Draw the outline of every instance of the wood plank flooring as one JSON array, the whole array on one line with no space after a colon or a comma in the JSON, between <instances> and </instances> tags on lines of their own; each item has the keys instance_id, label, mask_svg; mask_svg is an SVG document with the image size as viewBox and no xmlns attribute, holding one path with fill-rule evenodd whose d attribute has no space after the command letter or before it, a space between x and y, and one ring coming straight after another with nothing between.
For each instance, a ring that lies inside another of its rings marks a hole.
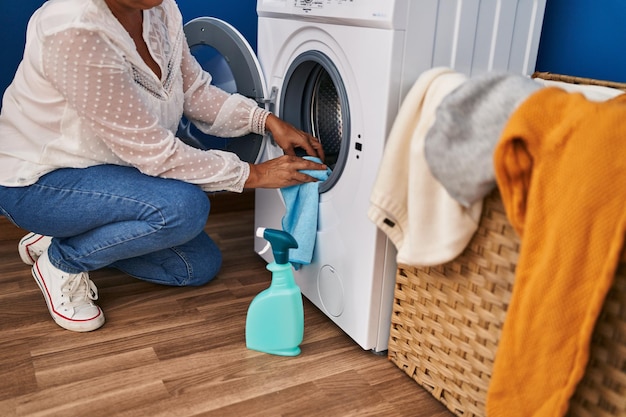
<instances>
[{"instance_id":1,"label":"wood plank flooring","mask_svg":"<svg viewBox=\"0 0 626 417\"><path fill-rule=\"evenodd\" d=\"M305 299L305 335L301 355L289 359L246 350L244 333L247 308L253 297L268 286L270 278L264 261L253 252L253 212L247 203L239 204L235 198L210 218L206 228L224 252L223 268L214 281L201 288L172 288L141 282L109 268L90 274L99 289L99 302L108 321L100 330L83 334L66 331L54 324L28 267L21 262L16 250L17 242L24 232L0 217L0 416L168 416L259 416L351 416L448 417L452 414L383 356L364 351L309 302Z\"/></svg>"}]
</instances>

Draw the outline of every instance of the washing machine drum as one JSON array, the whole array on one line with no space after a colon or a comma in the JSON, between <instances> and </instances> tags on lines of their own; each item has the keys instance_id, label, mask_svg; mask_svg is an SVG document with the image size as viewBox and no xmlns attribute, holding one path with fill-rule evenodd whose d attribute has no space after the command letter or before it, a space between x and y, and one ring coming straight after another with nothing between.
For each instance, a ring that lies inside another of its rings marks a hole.
<instances>
[{"instance_id":1,"label":"washing machine drum","mask_svg":"<svg viewBox=\"0 0 626 417\"><path fill-rule=\"evenodd\" d=\"M307 51L296 58L290 66L285 76L281 97L279 116L296 127L318 138L322 144L326 158L325 162L333 171L332 176L320 186L320 192L327 191L337 182L345 165L349 148L350 128L350 113L346 89L339 73L331 59L320 51Z\"/></svg>"}]
</instances>

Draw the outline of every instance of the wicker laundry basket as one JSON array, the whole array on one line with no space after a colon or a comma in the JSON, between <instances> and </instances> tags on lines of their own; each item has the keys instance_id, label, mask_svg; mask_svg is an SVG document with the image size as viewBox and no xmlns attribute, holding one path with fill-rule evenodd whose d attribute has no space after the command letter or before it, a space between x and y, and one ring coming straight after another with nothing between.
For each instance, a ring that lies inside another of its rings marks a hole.
<instances>
[{"instance_id":1,"label":"wicker laundry basket","mask_svg":"<svg viewBox=\"0 0 626 417\"><path fill-rule=\"evenodd\" d=\"M388 351L389 359L458 416L484 416L486 396L496 351L513 286L520 241L508 220L497 189L485 199L480 226L468 246L460 256L448 263L434 267L418 268L399 265L396 278L395 298ZM579 384L570 404L569 415L595 417L626 416L626 249L622 256L614 281L594 330L589 361L584 378ZM580 78L562 77L546 73L537 75L542 78L586 84L608 85ZM622 88L626 85L613 85L608 86Z\"/></svg>"}]
</instances>

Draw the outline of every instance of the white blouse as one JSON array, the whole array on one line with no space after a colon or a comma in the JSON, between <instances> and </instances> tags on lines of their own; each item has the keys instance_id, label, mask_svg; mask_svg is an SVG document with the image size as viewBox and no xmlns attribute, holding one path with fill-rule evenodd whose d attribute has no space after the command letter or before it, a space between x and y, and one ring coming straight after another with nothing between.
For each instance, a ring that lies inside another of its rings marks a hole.
<instances>
[{"instance_id":1,"label":"white blouse","mask_svg":"<svg viewBox=\"0 0 626 417\"><path fill-rule=\"evenodd\" d=\"M241 136L251 132L263 134L268 112L258 107L255 101L236 94L231 95L210 84L211 76L203 70L190 52L184 35L181 15L174 0L165 0L160 6L144 11L143 34L152 56L160 67L162 75L160 80L138 54L133 41L102 0L49 0L35 13L28 24L25 54L12 83L5 92L0 117L0 184L6 186L25 186L35 183L39 177L58 168L69 167L81 168L101 164L131 165L148 175L179 179L199 185L205 191L227 190L241 192L249 173L249 165L232 153L216 150L205 151L191 147L174 136L182 113L205 133L223 137Z\"/></svg>"}]
</instances>

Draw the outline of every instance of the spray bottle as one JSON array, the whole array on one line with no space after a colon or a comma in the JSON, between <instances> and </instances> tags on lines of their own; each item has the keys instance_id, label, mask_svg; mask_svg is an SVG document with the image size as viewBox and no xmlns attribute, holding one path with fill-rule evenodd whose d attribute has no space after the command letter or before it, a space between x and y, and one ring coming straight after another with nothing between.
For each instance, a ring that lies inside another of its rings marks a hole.
<instances>
[{"instance_id":1,"label":"spray bottle","mask_svg":"<svg viewBox=\"0 0 626 417\"><path fill-rule=\"evenodd\" d=\"M289 249L299 247L296 241L288 232L272 229L258 228L256 235L268 241L271 246L275 261L267 265L267 269L272 272L272 280L270 287L258 294L252 301L247 312L246 327L246 344L248 349L281 356L298 356L301 351L299 346L303 339L304 329L304 317L302 296L293 276L292 266L289 262Z\"/></svg>"}]
</instances>

